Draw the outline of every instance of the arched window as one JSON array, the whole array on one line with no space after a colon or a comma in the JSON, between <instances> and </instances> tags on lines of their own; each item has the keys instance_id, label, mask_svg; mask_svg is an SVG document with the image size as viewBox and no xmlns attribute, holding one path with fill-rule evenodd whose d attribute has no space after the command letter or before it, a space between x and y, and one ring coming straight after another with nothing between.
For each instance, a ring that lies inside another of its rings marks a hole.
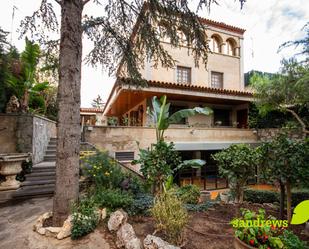
<instances>
[{"instance_id":1,"label":"arched window","mask_svg":"<svg viewBox=\"0 0 309 249\"><path fill-rule=\"evenodd\" d=\"M235 43L236 45L235 41L234 41L230 39L228 39L226 43L227 43L227 54L233 56L237 55L235 53L236 46Z\"/></svg>"},{"instance_id":2,"label":"arched window","mask_svg":"<svg viewBox=\"0 0 309 249\"><path fill-rule=\"evenodd\" d=\"M217 53L221 53L221 42L219 38L220 37L214 36L211 37L210 47L211 51Z\"/></svg>"}]
</instances>

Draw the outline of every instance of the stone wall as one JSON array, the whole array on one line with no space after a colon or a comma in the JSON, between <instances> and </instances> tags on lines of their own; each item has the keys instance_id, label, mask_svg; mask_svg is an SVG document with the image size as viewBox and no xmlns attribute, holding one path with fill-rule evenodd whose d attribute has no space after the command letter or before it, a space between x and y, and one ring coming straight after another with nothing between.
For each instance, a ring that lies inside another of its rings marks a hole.
<instances>
[{"instance_id":1,"label":"stone wall","mask_svg":"<svg viewBox=\"0 0 309 249\"><path fill-rule=\"evenodd\" d=\"M56 137L56 122L50 120L43 117L35 116L33 118L33 129L32 152L34 156L34 162L36 163L42 161L44 157L45 151L51 137Z\"/></svg>"},{"instance_id":2,"label":"stone wall","mask_svg":"<svg viewBox=\"0 0 309 249\"><path fill-rule=\"evenodd\" d=\"M108 151L113 158L115 152L128 151L133 151L136 159L140 148L146 148L156 141L155 129L146 127L102 127L96 126L89 129L85 128L84 137L85 141L94 145L99 149L104 149ZM253 131L248 129L220 128L169 128L165 133L165 141L173 141L176 145L182 143L210 143L208 144L217 143L252 143L257 142L257 136Z\"/></svg>"},{"instance_id":3,"label":"stone wall","mask_svg":"<svg viewBox=\"0 0 309 249\"><path fill-rule=\"evenodd\" d=\"M288 133L290 138L295 139L301 139L302 137L302 135L301 130L295 129L294 130L288 129L270 128L266 128L268 129L258 129L257 132L258 139L261 141L269 141L273 139L279 135L281 133Z\"/></svg>"},{"instance_id":4,"label":"stone wall","mask_svg":"<svg viewBox=\"0 0 309 249\"><path fill-rule=\"evenodd\" d=\"M10 153L16 152L17 136L16 132L17 128L17 120L16 116L10 115L4 115L0 114L0 153Z\"/></svg>"},{"instance_id":5,"label":"stone wall","mask_svg":"<svg viewBox=\"0 0 309 249\"><path fill-rule=\"evenodd\" d=\"M40 116L27 114L0 114L0 153L32 152L33 158L33 163L37 163L43 160L45 150L51 137L56 137L56 122L50 120L46 118Z\"/></svg>"}]
</instances>

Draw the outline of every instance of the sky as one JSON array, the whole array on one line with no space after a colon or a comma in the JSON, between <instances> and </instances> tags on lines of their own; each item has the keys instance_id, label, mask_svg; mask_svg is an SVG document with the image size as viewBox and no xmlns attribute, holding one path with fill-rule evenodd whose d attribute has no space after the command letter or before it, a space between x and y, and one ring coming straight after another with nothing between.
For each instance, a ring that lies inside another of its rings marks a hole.
<instances>
[{"instance_id":1,"label":"sky","mask_svg":"<svg viewBox=\"0 0 309 249\"><path fill-rule=\"evenodd\" d=\"M237 0L217 0L219 5L212 4L210 14L206 9L199 12L200 16L229 24L246 29L244 36L244 66L245 72L249 71L253 69L268 72L277 72L280 67L280 62L283 57L291 57L295 52L295 48L289 48L279 53L277 51L280 45L284 42L301 38L305 34L302 28L309 20L309 0L247 0L242 10ZM27 15L31 15L39 6L41 0L0 0L0 24L1 28L9 32L14 31L8 37L17 48L22 51L24 47L24 40L19 40L18 35L16 31L21 20ZM83 63L82 72L81 101L81 107L90 107L93 99L99 95L106 101L115 81L115 77L111 77L98 66L96 69ZM84 13L96 16L100 16L100 7L90 2L84 8ZM91 43L84 38L83 41L83 54L85 55L91 50ZM18 7L15 11L13 23L12 18L13 6ZM60 14L60 9L56 6L56 12Z\"/></svg>"}]
</instances>

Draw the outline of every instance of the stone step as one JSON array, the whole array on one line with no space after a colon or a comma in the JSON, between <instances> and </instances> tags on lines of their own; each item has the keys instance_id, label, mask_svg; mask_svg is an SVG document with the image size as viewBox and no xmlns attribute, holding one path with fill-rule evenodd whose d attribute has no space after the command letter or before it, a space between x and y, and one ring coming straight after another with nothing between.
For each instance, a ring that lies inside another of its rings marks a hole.
<instances>
[{"instance_id":1,"label":"stone step","mask_svg":"<svg viewBox=\"0 0 309 249\"><path fill-rule=\"evenodd\" d=\"M55 162L56 160L56 155L45 155L44 157L44 161L49 162Z\"/></svg>"},{"instance_id":2,"label":"stone step","mask_svg":"<svg viewBox=\"0 0 309 249\"><path fill-rule=\"evenodd\" d=\"M14 190L9 190L5 191L0 191L0 203L3 203L11 199L13 195L16 191Z\"/></svg>"},{"instance_id":3,"label":"stone step","mask_svg":"<svg viewBox=\"0 0 309 249\"><path fill-rule=\"evenodd\" d=\"M56 150L56 145L48 145L47 150Z\"/></svg>"},{"instance_id":4,"label":"stone step","mask_svg":"<svg viewBox=\"0 0 309 249\"><path fill-rule=\"evenodd\" d=\"M56 179L56 175L55 171L51 172L41 171L43 172L34 172L30 174L26 175L26 181L41 180L54 180Z\"/></svg>"},{"instance_id":5,"label":"stone step","mask_svg":"<svg viewBox=\"0 0 309 249\"><path fill-rule=\"evenodd\" d=\"M56 149L48 149L45 151L45 155L56 155Z\"/></svg>"},{"instance_id":6,"label":"stone step","mask_svg":"<svg viewBox=\"0 0 309 249\"><path fill-rule=\"evenodd\" d=\"M40 169L33 168L31 173L26 176L31 176L31 174L36 173L55 173L56 170L55 167L51 167L53 168L38 168Z\"/></svg>"},{"instance_id":7,"label":"stone step","mask_svg":"<svg viewBox=\"0 0 309 249\"><path fill-rule=\"evenodd\" d=\"M55 179L49 180L34 179L32 180L27 180L21 183L22 188L24 186L37 186L38 188L42 187L39 185L55 184Z\"/></svg>"},{"instance_id":8,"label":"stone step","mask_svg":"<svg viewBox=\"0 0 309 249\"><path fill-rule=\"evenodd\" d=\"M33 165L32 169L32 173L39 172L43 172L41 171L47 172L45 171L55 172L55 162L41 162L41 163L34 165Z\"/></svg>"},{"instance_id":9,"label":"stone step","mask_svg":"<svg viewBox=\"0 0 309 249\"><path fill-rule=\"evenodd\" d=\"M39 185L31 186L24 186L17 190L12 196L15 200L17 198L19 199L25 197L30 197L46 195L53 195L55 189L55 185L53 184L45 184L47 185L43 185L37 186Z\"/></svg>"},{"instance_id":10,"label":"stone step","mask_svg":"<svg viewBox=\"0 0 309 249\"><path fill-rule=\"evenodd\" d=\"M48 162L42 161L44 162L41 162L37 164L33 165L33 168L38 168L51 167L55 167L56 163L57 162Z\"/></svg>"},{"instance_id":11,"label":"stone step","mask_svg":"<svg viewBox=\"0 0 309 249\"><path fill-rule=\"evenodd\" d=\"M57 141L57 137L52 137L51 136L50 141Z\"/></svg>"}]
</instances>

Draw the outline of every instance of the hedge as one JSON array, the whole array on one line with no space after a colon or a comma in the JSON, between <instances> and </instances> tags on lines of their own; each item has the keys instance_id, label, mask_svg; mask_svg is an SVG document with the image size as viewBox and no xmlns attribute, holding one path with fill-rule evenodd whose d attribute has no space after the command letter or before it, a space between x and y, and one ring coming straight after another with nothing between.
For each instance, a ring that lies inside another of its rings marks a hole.
<instances>
[{"instance_id":1,"label":"hedge","mask_svg":"<svg viewBox=\"0 0 309 249\"><path fill-rule=\"evenodd\" d=\"M281 193L272 191L260 190L246 189L244 192L244 199L245 201L249 201L255 203L270 203L279 202L280 200L280 194ZM292 193L292 206L295 206L301 202L305 200L309 200L309 190L293 190Z\"/></svg>"}]
</instances>

